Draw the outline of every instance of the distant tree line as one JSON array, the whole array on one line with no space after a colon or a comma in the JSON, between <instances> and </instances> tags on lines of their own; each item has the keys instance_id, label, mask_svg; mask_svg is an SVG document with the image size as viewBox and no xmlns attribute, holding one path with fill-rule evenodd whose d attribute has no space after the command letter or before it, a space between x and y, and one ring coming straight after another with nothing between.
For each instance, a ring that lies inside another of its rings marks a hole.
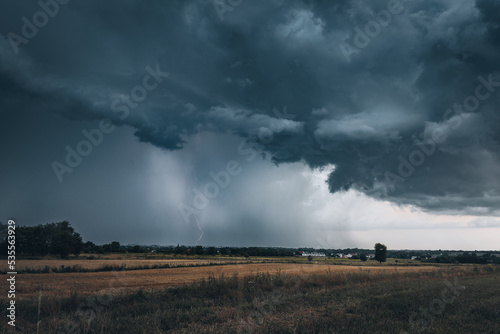
<instances>
[{"instance_id":1,"label":"distant tree line","mask_svg":"<svg viewBox=\"0 0 500 334\"><path fill-rule=\"evenodd\" d=\"M102 245L97 245L90 241L88 241L84 243L83 248L83 252L86 253L100 253L98 254L107 253L124 253L128 251L127 248L122 246L118 241L114 241L110 243Z\"/></svg>"},{"instance_id":2,"label":"distant tree line","mask_svg":"<svg viewBox=\"0 0 500 334\"><path fill-rule=\"evenodd\" d=\"M51 255L66 258L70 255L78 255L82 253L123 253L127 252L140 253L156 252L162 254L187 255L215 255L245 257L288 257L300 255L301 252L311 252L323 253L327 256L335 256L340 253L347 254L353 254L352 259L368 260L366 255L375 252L375 259L382 262L387 258L406 259L414 259L426 262L441 263L500 263L499 252L489 252L479 255L475 252L463 252L459 253L455 251L420 251L388 250L385 245L377 243L374 249L360 249L356 248L340 249L319 249L303 247L299 248L259 247L205 247L200 245L194 246L179 245L175 246L166 246L122 245L117 241L101 245L97 245L90 241L83 243L80 234L76 232L68 221L32 226L16 226L16 254L23 256L44 256ZM7 252L6 236L7 224L0 223L0 255L6 256Z\"/></svg>"},{"instance_id":3,"label":"distant tree line","mask_svg":"<svg viewBox=\"0 0 500 334\"><path fill-rule=\"evenodd\" d=\"M69 255L78 255L82 252L91 253L120 252L128 251L116 241L101 246L97 246L91 242L82 243L82 237L74 229L68 221L55 223L41 224L34 226L16 226L15 234L16 238L16 254L22 256L59 256L66 259ZM6 237L0 239L0 255L7 255L7 250ZM0 222L0 233L8 228L6 224Z\"/></svg>"},{"instance_id":4,"label":"distant tree line","mask_svg":"<svg viewBox=\"0 0 500 334\"><path fill-rule=\"evenodd\" d=\"M200 245L194 246L176 245L178 246L171 246L161 247L152 250L161 253L165 254L188 255L213 255L242 256L246 257L253 256L271 256L275 257L286 256L294 256L296 253L296 249L286 248L260 247L212 247L214 246L206 247ZM150 248L142 246L134 246L130 249L133 251L151 251Z\"/></svg>"},{"instance_id":5,"label":"distant tree line","mask_svg":"<svg viewBox=\"0 0 500 334\"><path fill-rule=\"evenodd\" d=\"M487 252L479 256L475 253L471 252L464 252L460 255L452 255L446 254L433 257L432 256L428 258L422 260L422 262L441 263L455 263L476 264L480 264L495 263L500 264L500 257L496 256L490 252Z\"/></svg>"}]
</instances>

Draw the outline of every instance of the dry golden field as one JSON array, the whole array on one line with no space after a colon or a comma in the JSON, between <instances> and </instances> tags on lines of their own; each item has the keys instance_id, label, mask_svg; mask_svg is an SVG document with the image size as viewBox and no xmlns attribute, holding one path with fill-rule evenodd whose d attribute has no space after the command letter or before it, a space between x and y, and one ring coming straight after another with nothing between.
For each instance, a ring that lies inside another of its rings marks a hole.
<instances>
[{"instance_id":1,"label":"dry golden field","mask_svg":"<svg viewBox=\"0 0 500 334\"><path fill-rule=\"evenodd\" d=\"M245 260L229 259L112 259L76 260L45 259L43 260L20 260L16 261L16 268L20 271L28 269L42 269L46 267L53 269L58 269L62 267L70 267L77 266L83 269L95 270L107 266L115 266L119 267L124 266L129 269L138 267L159 265L158 266L167 264L172 267L180 266L217 264L232 263L238 263ZM0 266L0 270L7 271L7 262L3 261Z\"/></svg>"},{"instance_id":2,"label":"dry golden field","mask_svg":"<svg viewBox=\"0 0 500 334\"><path fill-rule=\"evenodd\" d=\"M275 273L279 271L283 274L304 276L323 273L330 271L347 273L351 272L368 271L372 273L385 272L383 273L417 271L433 271L440 270L440 267L426 266L407 266L403 267L383 266L365 266L361 267L337 265L277 263L261 263L259 264L241 264L199 267L191 267L122 271L74 273L23 274L18 276L19 283L18 288L19 298L38 296L40 292L44 295L70 296L73 292L82 295L86 295L98 293L118 293L139 290L137 289L152 290L163 289L169 287L184 285L205 279L212 274L216 276L231 276L236 274L240 277L263 272Z\"/></svg>"},{"instance_id":3,"label":"dry golden field","mask_svg":"<svg viewBox=\"0 0 500 334\"><path fill-rule=\"evenodd\" d=\"M17 276L17 299L20 312L18 330L27 333L188 333L400 333L406 332L453 333L500 333L499 312L500 280L500 267L492 265L470 266L454 265L442 266L346 265L330 265L318 260L318 263L271 263L137 270L110 272L21 274ZM423 321L431 314L423 313L435 305L442 305L434 309L431 321ZM7 301L0 298L0 307L7 308ZM0 332L8 332L4 321L0 326Z\"/></svg>"}]
</instances>

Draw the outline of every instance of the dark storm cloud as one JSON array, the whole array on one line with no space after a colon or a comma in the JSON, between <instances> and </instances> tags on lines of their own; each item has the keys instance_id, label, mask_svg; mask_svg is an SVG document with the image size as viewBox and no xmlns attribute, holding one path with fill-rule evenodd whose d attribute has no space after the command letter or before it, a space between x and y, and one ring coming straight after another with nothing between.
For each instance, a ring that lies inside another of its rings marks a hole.
<instances>
[{"instance_id":1,"label":"dark storm cloud","mask_svg":"<svg viewBox=\"0 0 500 334\"><path fill-rule=\"evenodd\" d=\"M463 104L468 96L474 96L481 79L500 83L499 54L498 4L494 1L401 1L402 11L397 12L364 47L346 57L341 45L356 46L357 27L363 31L369 22L376 22L376 14L393 6L391 1L246 1L225 12L222 21L212 1L141 1L69 2L27 45L21 45L19 54L15 55L7 38L1 41L1 102L3 110L24 109L36 104L39 113L57 113L75 120L93 120L109 117L118 125L131 125L139 140L166 149L182 149L190 135L203 132L225 133L257 140L263 129L270 129L275 137L265 146L277 163L304 161L313 168L332 164L336 167L328 180L332 193L353 188L370 195L403 204L413 204L433 210L467 210L474 207L485 207L485 213L498 209L500 186L499 167L500 86L484 87L480 92L490 94L472 111L463 110L463 116L446 112L456 104ZM118 99L124 107L123 99L147 74L147 65L170 74L137 108L130 108L130 116L122 120L110 106ZM407 162L419 145L430 145L436 130L448 135L408 176L400 176L401 157ZM23 16L29 17L40 8L36 5L13 3L11 13L2 24L3 35L12 31L20 34ZM294 119L280 118L271 111L285 106Z\"/></svg>"}]
</instances>

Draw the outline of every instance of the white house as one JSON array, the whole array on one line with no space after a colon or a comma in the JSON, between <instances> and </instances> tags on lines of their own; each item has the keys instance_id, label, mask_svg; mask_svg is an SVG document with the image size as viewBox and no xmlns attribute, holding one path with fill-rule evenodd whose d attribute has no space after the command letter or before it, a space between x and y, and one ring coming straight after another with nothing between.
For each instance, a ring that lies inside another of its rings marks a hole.
<instances>
[{"instance_id":1,"label":"white house","mask_svg":"<svg viewBox=\"0 0 500 334\"><path fill-rule=\"evenodd\" d=\"M325 257L325 254L324 253L314 252L308 253L310 252L302 252L302 256L306 256L321 257Z\"/></svg>"}]
</instances>

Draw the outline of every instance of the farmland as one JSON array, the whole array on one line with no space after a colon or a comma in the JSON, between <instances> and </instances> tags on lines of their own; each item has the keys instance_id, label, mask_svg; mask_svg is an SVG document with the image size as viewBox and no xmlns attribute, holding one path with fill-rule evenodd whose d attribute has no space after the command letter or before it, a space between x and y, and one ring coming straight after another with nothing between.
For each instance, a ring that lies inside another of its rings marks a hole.
<instances>
[{"instance_id":1,"label":"farmland","mask_svg":"<svg viewBox=\"0 0 500 334\"><path fill-rule=\"evenodd\" d=\"M78 272L119 271L126 270L149 269L225 265L259 263L305 263L309 260L305 257L254 257L250 258L240 257L202 256L176 256L133 254L107 254L98 256L90 255L84 255L64 260L51 257L34 259L23 259L16 264L17 270L22 273ZM320 264L335 265L374 266L379 265L376 261L365 262L346 259L330 258L315 258L314 263ZM421 266L422 264L417 261L388 259L387 265L408 266ZM7 263L3 261L0 265L0 272L7 272Z\"/></svg>"},{"instance_id":2,"label":"farmland","mask_svg":"<svg viewBox=\"0 0 500 334\"><path fill-rule=\"evenodd\" d=\"M169 268L210 265L214 265L235 264L248 261L233 259L143 259L109 259L87 260L64 260L48 259L46 260L24 260L20 261L17 267L19 271L28 273L33 272L62 272L69 271L73 272L80 271L109 271L108 267L112 270L125 270L157 268L165 267ZM0 270L6 271L6 265L3 265Z\"/></svg>"},{"instance_id":3,"label":"farmland","mask_svg":"<svg viewBox=\"0 0 500 334\"><path fill-rule=\"evenodd\" d=\"M24 287L19 289L20 297L29 296L35 296L39 294L48 295L68 296L77 292L83 295L87 295L97 291L112 291L116 293L126 291L134 291L139 289L150 290L155 290L197 282L212 275L230 277L234 275L245 276L260 273L274 273L279 272L290 275L302 275L321 274L329 272L342 272L346 273L357 272L374 273L421 272L436 271L440 268L428 266L418 267L367 266L359 267L338 265L334 266L319 264L264 263L260 264L249 263L219 266L206 266L124 271L114 271L83 273L23 274L22 279Z\"/></svg>"},{"instance_id":4,"label":"farmland","mask_svg":"<svg viewBox=\"0 0 500 334\"><path fill-rule=\"evenodd\" d=\"M434 333L457 332L465 328L467 333L494 333L500 331L500 268L496 265L412 265L410 261L396 264L391 258L385 263L317 259L310 261L300 258L237 258L207 257L194 259L152 258L109 256L97 259L49 260L21 260L19 264L34 267L79 265L86 268L99 268L104 263L125 263L127 267L171 263L171 268L87 272L27 273L18 276L18 328L25 332L36 332L43 333L246 333L350 333L425 332ZM436 308L436 301L440 303L434 314L422 315L420 310ZM7 306L3 300L1 307Z\"/></svg>"}]
</instances>

